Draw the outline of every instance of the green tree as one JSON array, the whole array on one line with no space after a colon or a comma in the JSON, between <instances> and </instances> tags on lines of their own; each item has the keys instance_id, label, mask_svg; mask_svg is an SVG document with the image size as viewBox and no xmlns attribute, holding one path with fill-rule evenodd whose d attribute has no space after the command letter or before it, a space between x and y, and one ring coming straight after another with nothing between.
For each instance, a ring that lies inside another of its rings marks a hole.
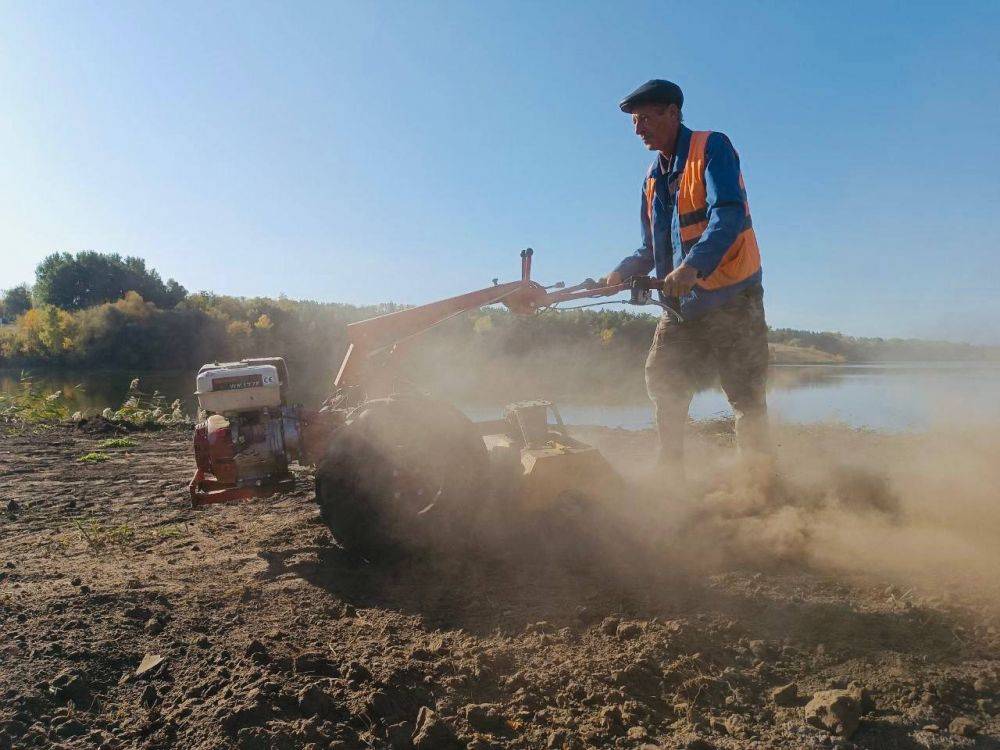
<instances>
[{"instance_id":1,"label":"green tree","mask_svg":"<svg viewBox=\"0 0 1000 750\"><path fill-rule=\"evenodd\" d=\"M144 259L83 250L74 256L67 252L50 254L37 266L33 296L38 303L51 304L66 310L77 310L121 299L128 291L135 291L145 300L163 309L174 308L188 293L179 283L172 279L164 283L156 270L147 268Z\"/></svg>"},{"instance_id":2,"label":"green tree","mask_svg":"<svg viewBox=\"0 0 1000 750\"><path fill-rule=\"evenodd\" d=\"M32 308L31 292L26 284L21 284L5 291L0 305L0 317L13 319Z\"/></svg>"}]
</instances>

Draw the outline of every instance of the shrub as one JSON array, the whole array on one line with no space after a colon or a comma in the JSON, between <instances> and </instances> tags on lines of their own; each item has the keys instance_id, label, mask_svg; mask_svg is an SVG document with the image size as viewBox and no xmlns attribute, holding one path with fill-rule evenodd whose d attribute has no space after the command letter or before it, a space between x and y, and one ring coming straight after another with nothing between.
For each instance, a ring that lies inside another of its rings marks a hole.
<instances>
[{"instance_id":1,"label":"shrub","mask_svg":"<svg viewBox=\"0 0 1000 750\"><path fill-rule=\"evenodd\" d=\"M61 421L68 417L69 411L64 395L61 391L46 393L34 384L30 377L22 372L17 386L13 392L0 394L0 422L18 424L32 424Z\"/></svg>"},{"instance_id":2,"label":"shrub","mask_svg":"<svg viewBox=\"0 0 1000 750\"><path fill-rule=\"evenodd\" d=\"M127 397L124 403L116 409L109 408L103 409L102 416L109 421L129 424L140 427L161 426L186 423L191 420L182 412L179 398L167 405L166 397L156 390L150 395L140 389L140 379L136 378L131 381Z\"/></svg>"}]
</instances>

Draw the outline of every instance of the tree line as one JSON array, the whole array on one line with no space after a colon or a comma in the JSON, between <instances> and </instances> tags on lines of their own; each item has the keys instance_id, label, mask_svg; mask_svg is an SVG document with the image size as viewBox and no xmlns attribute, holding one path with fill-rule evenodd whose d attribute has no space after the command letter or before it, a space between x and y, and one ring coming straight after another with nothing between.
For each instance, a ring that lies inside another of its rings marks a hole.
<instances>
[{"instance_id":1,"label":"tree line","mask_svg":"<svg viewBox=\"0 0 1000 750\"><path fill-rule=\"evenodd\" d=\"M363 306L269 298L238 298L206 292L189 293L172 278L165 281L140 258L90 252L51 254L38 265L34 286L17 286L2 294L0 314L9 324L0 327L0 366L52 366L146 370L193 370L205 362L269 355L285 356L296 370L317 378L329 378L346 349L346 324L400 308L392 304ZM625 372L629 390L642 388L641 365L655 325L653 316L610 310L551 311L525 319L493 308L462 316L434 329L414 352L412 371L455 388L504 391L521 378L582 389L619 384ZM852 337L837 333L778 329L770 331L771 342L832 354L847 362L1000 359L1000 349L945 342Z\"/></svg>"}]
</instances>

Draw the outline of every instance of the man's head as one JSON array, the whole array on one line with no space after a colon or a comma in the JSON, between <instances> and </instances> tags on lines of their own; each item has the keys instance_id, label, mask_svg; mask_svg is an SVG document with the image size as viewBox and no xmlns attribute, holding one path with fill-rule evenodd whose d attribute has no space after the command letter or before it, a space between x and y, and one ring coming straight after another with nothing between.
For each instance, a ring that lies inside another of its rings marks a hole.
<instances>
[{"instance_id":1,"label":"man's head","mask_svg":"<svg viewBox=\"0 0 1000 750\"><path fill-rule=\"evenodd\" d=\"M648 149L663 152L671 152L675 143L678 130L682 119L683 93L677 85L669 81L654 79L641 86L621 101L619 106L624 112L631 114L636 134L640 137Z\"/></svg>"}]
</instances>

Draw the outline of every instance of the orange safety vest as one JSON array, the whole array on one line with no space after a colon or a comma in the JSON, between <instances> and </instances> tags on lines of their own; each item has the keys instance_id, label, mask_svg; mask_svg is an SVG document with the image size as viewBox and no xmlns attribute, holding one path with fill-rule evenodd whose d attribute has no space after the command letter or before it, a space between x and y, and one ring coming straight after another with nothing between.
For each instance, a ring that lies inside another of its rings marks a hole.
<instances>
[{"instance_id":1,"label":"orange safety vest","mask_svg":"<svg viewBox=\"0 0 1000 750\"><path fill-rule=\"evenodd\" d=\"M707 204L705 181L705 153L707 141L712 131L693 131L690 140L689 150L677 192L676 203L682 248L685 254L698 241L708 225ZM705 289L712 290L728 286L742 281L761 270L760 254L752 224L743 177L740 172L739 183L745 209L745 217L743 229L729 248L716 268L707 278L698 280L697 285ZM653 200L649 200L650 212Z\"/></svg>"}]
</instances>

